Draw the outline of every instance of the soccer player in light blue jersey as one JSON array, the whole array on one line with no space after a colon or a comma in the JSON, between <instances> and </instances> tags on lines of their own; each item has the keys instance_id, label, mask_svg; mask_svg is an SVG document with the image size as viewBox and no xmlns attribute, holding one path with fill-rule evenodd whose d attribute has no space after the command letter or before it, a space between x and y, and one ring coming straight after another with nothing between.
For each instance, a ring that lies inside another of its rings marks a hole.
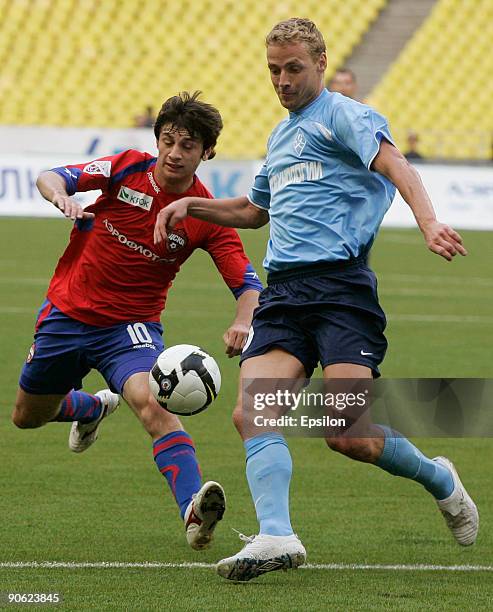
<instances>
[{"instance_id":1,"label":"soccer player in light blue jersey","mask_svg":"<svg viewBox=\"0 0 493 612\"><path fill-rule=\"evenodd\" d=\"M322 35L311 20L295 18L277 24L266 38L268 68L275 91L290 115L276 127L269 138L267 158L248 196L218 201L192 197L175 201L160 212L155 229L155 242L165 240L169 229L188 215L228 226L255 228L270 222L270 235L264 264L268 274L268 286L261 295L248 340L242 354L241 379L300 379L311 376L318 362L326 379L361 379L377 377L387 346L384 334L386 319L378 301L375 274L367 267L367 256L382 220L393 199L396 187L412 210L429 249L449 261L457 254L467 255L459 234L436 219L434 209L417 173L394 144L385 118L367 106L324 88L326 49ZM289 487L293 463L285 440L279 433L250 434L245 428L249 408L241 383L233 420L243 439L247 457L246 472L260 528L239 553L218 563L217 572L230 580L245 581L273 570L297 567L305 561L306 551L292 529L289 513ZM427 458L408 440L388 427L369 424L366 438L327 437L327 446L351 458L376 465L394 475L415 480L431 493L459 545L471 545L476 539L479 522L477 509L462 484L452 463L444 457Z\"/></svg>"}]
</instances>

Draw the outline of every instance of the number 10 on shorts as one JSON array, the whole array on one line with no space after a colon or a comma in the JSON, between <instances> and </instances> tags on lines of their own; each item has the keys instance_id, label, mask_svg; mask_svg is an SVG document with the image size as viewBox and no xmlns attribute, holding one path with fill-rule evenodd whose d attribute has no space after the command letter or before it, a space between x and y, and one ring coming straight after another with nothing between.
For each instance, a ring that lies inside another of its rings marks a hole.
<instances>
[{"instance_id":1,"label":"number 10 on shorts","mask_svg":"<svg viewBox=\"0 0 493 612\"><path fill-rule=\"evenodd\" d=\"M144 343L152 343L152 339L150 334L145 325L145 324L138 322L139 323L129 324L126 328L132 342L132 344L136 345Z\"/></svg>"}]
</instances>

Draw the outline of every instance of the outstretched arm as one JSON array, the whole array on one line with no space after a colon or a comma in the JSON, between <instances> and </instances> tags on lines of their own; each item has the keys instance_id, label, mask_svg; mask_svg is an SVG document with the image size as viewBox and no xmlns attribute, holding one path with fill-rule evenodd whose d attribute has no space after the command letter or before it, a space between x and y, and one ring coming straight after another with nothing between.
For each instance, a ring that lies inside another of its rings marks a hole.
<instances>
[{"instance_id":1,"label":"outstretched arm","mask_svg":"<svg viewBox=\"0 0 493 612\"><path fill-rule=\"evenodd\" d=\"M81 205L68 195L65 181L60 175L55 172L49 171L45 171L40 174L37 180L36 184L39 191L44 198L55 205L64 215L64 216L73 220L80 219L88 219L94 217L94 213L85 212Z\"/></svg>"},{"instance_id":2,"label":"outstretched arm","mask_svg":"<svg viewBox=\"0 0 493 612\"><path fill-rule=\"evenodd\" d=\"M418 225L430 250L450 261L456 254L467 255L467 251L462 244L462 238L457 232L447 225L439 222L436 217L431 201L416 170L405 158L398 149L386 140L382 140L379 152L372 163L371 169L385 176L396 186L403 198L410 207Z\"/></svg>"},{"instance_id":3,"label":"outstretched arm","mask_svg":"<svg viewBox=\"0 0 493 612\"><path fill-rule=\"evenodd\" d=\"M269 216L267 211L253 205L246 197L242 197L223 199L214 199L194 197L185 197L173 202L161 210L157 218L154 233L154 240L156 244L166 240L168 231L172 229L176 224L188 216L218 224L226 227L247 228L258 228L269 222Z\"/></svg>"}]
</instances>

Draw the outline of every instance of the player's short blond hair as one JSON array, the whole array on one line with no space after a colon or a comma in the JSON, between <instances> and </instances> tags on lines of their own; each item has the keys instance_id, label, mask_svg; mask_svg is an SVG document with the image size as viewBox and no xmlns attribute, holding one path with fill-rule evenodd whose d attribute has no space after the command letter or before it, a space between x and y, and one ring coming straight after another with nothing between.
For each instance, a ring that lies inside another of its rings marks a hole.
<instances>
[{"instance_id":1,"label":"player's short blond hair","mask_svg":"<svg viewBox=\"0 0 493 612\"><path fill-rule=\"evenodd\" d=\"M266 46L273 45L285 45L298 42L304 42L310 54L314 59L318 59L321 53L326 52L326 47L323 36L313 21L305 18L300 18L294 17L276 24L266 37Z\"/></svg>"}]
</instances>

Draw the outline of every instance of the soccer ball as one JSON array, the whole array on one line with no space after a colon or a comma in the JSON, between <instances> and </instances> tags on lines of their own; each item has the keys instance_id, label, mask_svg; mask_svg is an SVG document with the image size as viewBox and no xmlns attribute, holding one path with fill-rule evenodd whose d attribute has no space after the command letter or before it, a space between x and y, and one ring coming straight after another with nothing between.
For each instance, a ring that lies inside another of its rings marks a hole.
<instances>
[{"instance_id":1,"label":"soccer ball","mask_svg":"<svg viewBox=\"0 0 493 612\"><path fill-rule=\"evenodd\" d=\"M181 344L166 349L159 356L149 375L149 383L152 394L160 405L171 413L181 416L190 416L205 410L217 396L221 385L221 377L219 368L216 362L208 353L196 346L185 344Z\"/></svg>"}]
</instances>

